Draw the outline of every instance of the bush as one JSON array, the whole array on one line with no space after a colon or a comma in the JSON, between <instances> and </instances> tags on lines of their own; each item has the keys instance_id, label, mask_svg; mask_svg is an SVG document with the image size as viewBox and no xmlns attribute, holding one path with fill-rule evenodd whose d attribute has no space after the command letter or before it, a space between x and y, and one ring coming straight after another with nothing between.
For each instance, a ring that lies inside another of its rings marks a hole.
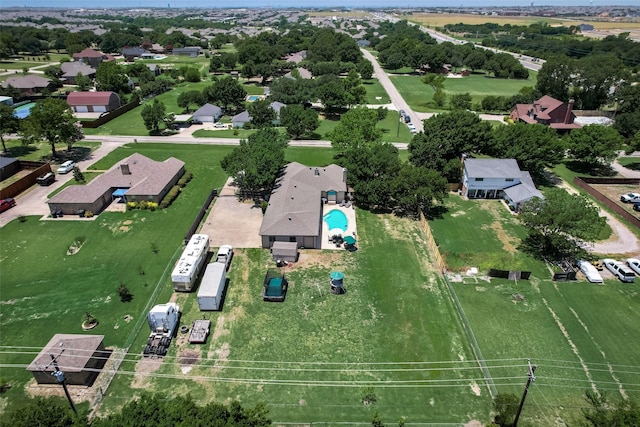
<instances>
[{"instance_id":1,"label":"bush","mask_svg":"<svg viewBox=\"0 0 640 427\"><path fill-rule=\"evenodd\" d=\"M92 211L86 210L84 213L84 217L86 218L90 218L94 216L94 213Z\"/></svg>"},{"instance_id":2,"label":"bush","mask_svg":"<svg viewBox=\"0 0 640 427\"><path fill-rule=\"evenodd\" d=\"M139 209L139 207L138 203L134 201L131 201L126 203L127 210L132 210Z\"/></svg>"},{"instance_id":3,"label":"bush","mask_svg":"<svg viewBox=\"0 0 640 427\"><path fill-rule=\"evenodd\" d=\"M164 209L171 205L171 204L177 197L181 189L179 185L174 185L171 190L167 193L163 199L160 204L160 207Z\"/></svg>"},{"instance_id":4,"label":"bush","mask_svg":"<svg viewBox=\"0 0 640 427\"><path fill-rule=\"evenodd\" d=\"M119 286L117 291L119 295L121 302L130 302L133 298L133 296L128 289L125 283L121 282Z\"/></svg>"},{"instance_id":5,"label":"bush","mask_svg":"<svg viewBox=\"0 0 640 427\"><path fill-rule=\"evenodd\" d=\"M178 186L183 187L185 187L188 182L190 182L193 177L193 175L191 172L187 171L179 180L178 182Z\"/></svg>"}]
</instances>

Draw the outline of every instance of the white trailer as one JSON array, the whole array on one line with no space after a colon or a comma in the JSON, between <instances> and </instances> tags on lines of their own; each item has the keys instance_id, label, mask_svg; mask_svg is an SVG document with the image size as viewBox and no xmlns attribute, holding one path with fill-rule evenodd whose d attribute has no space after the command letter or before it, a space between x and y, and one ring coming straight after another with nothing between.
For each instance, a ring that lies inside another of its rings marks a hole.
<instances>
[{"instance_id":1,"label":"white trailer","mask_svg":"<svg viewBox=\"0 0 640 427\"><path fill-rule=\"evenodd\" d=\"M169 346L179 323L180 315L179 305L170 302L165 304L161 304L154 306L148 314L147 319L151 332L143 352L144 357L153 355L162 356L166 355Z\"/></svg>"},{"instance_id":2,"label":"white trailer","mask_svg":"<svg viewBox=\"0 0 640 427\"><path fill-rule=\"evenodd\" d=\"M197 294L198 304L201 311L206 311L219 310L226 283L226 268L224 263L218 262L207 264L207 267L204 274Z\"/></svg>"},{"instance_id":3,"label":"white trailer","mask_svg":"<svg viewBox=\"0 0 640 427\"><path fill-rule=\"evenodd\" d=\"M194 234L185 248L172 273L172 280L175 291L190 292L193 288L195 282L207 258L209 247L209 236L204 234Z\"/></svg>"}]
</instances>

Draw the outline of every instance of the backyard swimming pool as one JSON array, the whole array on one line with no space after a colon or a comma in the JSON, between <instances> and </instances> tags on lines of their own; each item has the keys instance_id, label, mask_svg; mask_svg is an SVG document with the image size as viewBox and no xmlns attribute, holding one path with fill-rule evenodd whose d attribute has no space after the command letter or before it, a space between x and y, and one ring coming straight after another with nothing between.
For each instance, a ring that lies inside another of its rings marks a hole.
<instances>
[{"instance_id":1,"label":"backyard swimming pool","mask_svg":"<svg viewBox=\"0 0 640 427\"><path fill-rule=\"evenodd\" d=\"M260 96L258 95L251 95L247 96L247 101L252 102L254 102L260 99Z\"/></svg>"},{"instance_id":2,"label":"backyard swimming pool","mask_svg":"<svg viewBox=\"0 0 640 427\"><path fill-rule=\"evenodd\" d=\"M333 209L323 216L323 220L327 223L328 229L331 230L340 229L344 234L348 227L348 220L345 214L341 211L337 209Z\"/></svg>"},{"instance_id":3,"label":"backyard swimming pool","mask_svg":"<svg viewBox=\"0 0 640 427\"><path fill-rule=\"evenodd\" d=\"M19 117L17 118L23 119L29 116L31 109L36 105L35 101L27 104L14 108L14 116Z\"/></svg>"}]
</instances>

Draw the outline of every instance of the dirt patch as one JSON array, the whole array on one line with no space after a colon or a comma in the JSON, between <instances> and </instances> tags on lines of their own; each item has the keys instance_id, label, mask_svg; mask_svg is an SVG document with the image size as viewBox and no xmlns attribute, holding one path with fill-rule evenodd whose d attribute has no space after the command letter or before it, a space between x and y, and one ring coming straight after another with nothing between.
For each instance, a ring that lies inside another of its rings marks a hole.
<instances>
[{"instance_id":1,"label":"dirt patch","mask_svg":"<svg viewBox=\"0 0 640 427\"><path fill-rule=\"evenodd\" d=\"M200 359L200 352L193 350L183 350L178 356L178 362L180 365L181 370L183 374L188 373L192 369L194 365L198 363Z\"/></svg>"},{"instance_id":2,"label":"dirt patch","mask_svg":"<svg viewBox=\"0 0 640 427\"><path fill-rule=\"evenodd\" d=\"M85 238L78 238L74 240L74 241L69 247L67 251L67 255L74 255L80 251L86 240Z\"/></svg>"},{"instance_id":3,"label":"dirt patch","mask_svg":"<svg viewBox=\"0 0 640 427\"><path fill-rule=\"evenodd\" d=\"M474 381L470 384L470 386L472 391L476 396L480 396L481 394L481 389L479 385Z\"/></svg>"},{"instance_id":4,"label":"dirt patch","mask_svg":"<svg viewBox=\"0 0 640 427\"><path fill-rule=\"evenodd\" d=\"M135 373L134 378L131 384L131 388L146 388L149 384L148 375L158 370L163 362L162 358L149 357L145 357L136 364L135 369Z\"/></svg>"},{"instance_id":5,"label":"dirt patch","mask_svg":"<svg viewBox=\"0 0 640 427\"><path fill-rule=\"evenodd\" d=\"M287 270L304 269L310 267L334 267L343 261L344 252L334 251L321 251L313 249L315 250L300 250L298 262L289 264L285 269L285 275Z\"/></svg>"},{"instance_id":6,"label":"dirt patch","mask_svg":"<svg viewBox=\"0 0 640 427\"><path fill-rule=\"evenodd\" d=\"M229 334L229 330L225 328L225 317L224 315L220 315L217 320L216 323L213 334L212 335L212 340L218 340L221 336Z\"/></svg>"},{"instance_id":7,"label":"dirt patch","mask_svg":"<svg viewBox=\"0 0 640 427\"><path fill-rule=\"evenodd\" d=\"M461 216L466 214L466 212L461 210L462 211L457 211L451 214L452 217L456 217Z\"/></svg>"}]
</instances>

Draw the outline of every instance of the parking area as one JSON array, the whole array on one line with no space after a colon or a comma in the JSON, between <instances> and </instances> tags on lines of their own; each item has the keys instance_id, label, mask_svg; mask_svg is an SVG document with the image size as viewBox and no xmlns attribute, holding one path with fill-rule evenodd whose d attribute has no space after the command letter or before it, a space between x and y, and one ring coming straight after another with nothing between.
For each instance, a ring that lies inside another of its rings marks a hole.
<instances>
[{"instance_id":1,"label":"parking area","mask_svg":"<svg viewBox=\"0 0 640 427\"><path fill-rule=\"evenodd\" d=\"M226 243L236 248L261 248L261 239L259 233L263 215L260 207L254 205L253 201L242 202L235 196L236 188L232 178L229 178L216 200L200 232L209 235L211 247L218 247Z\"/></svg>"}]
</instances>

